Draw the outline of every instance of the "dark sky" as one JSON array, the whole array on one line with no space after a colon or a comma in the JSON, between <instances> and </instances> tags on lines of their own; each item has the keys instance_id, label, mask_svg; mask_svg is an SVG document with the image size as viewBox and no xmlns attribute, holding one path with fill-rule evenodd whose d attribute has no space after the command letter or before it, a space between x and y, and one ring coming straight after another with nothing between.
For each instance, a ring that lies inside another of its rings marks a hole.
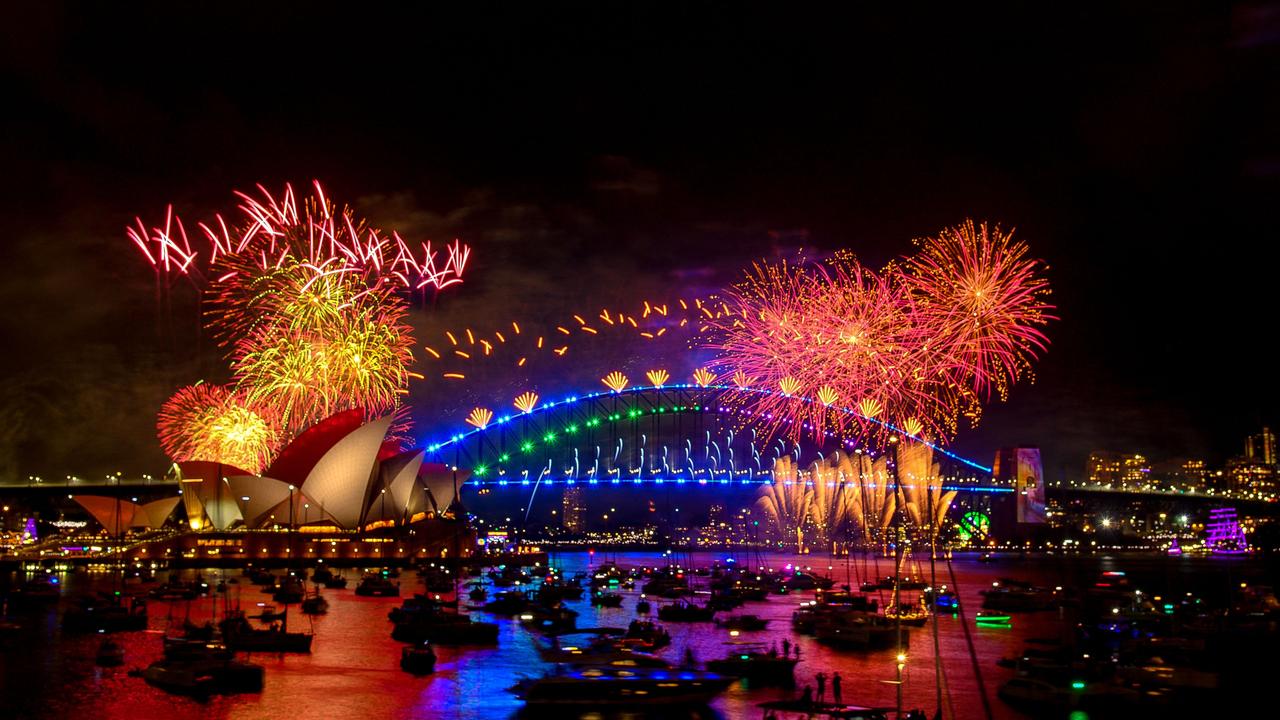
<instances>
[{"instance_id":1,"label":"dark sky","mask_svg":"<svg viewBox=\"0 0 1280 720\"><path fill-rule=\"evenodd\" d=\"M196 340L190 294L175 293L172 328L158 330L151 275L124 241L122 229L136 214L158 220L169 201L193 219L231 210L231 189L322 179L333 197L350 199L381 225L418 237L464 238L476 249L470 282L418 326L607 302L696 278L707 284L780 247L771 232L822 250L848 247L873 266L910 251L910 240L972 216L1011 225L1049 265L1060 316L1035 384L1018 386L1007 404L991 404L979 429L962 432L956 447L984 461L1005 444L1040 444L1051 477L1078 470L1093 447L1222 459L1239 451L1243 435L1276 420L1275 314L1277 191L1280 187L1280 5L1261 3L1018 5L891 15L827 13L827 8L744 8L740 2L647 8L597 4L473 5L466 16L427 10L374 13L313 3L46 3L3 10L0 77L6 109L0 118L3 195L0 474L157 472L163 463L153 433L154 410L174 387L220 371Z\"/></svg>"}]
</instances>

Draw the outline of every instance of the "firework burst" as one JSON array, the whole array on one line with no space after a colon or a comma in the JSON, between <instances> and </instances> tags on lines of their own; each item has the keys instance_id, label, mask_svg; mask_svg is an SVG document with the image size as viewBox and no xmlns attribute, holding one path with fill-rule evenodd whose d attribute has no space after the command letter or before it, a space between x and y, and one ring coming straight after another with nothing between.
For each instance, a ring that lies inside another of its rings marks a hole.
<instances>
[{"instance_id":1,"label":"firework burst","mask_svg":"<svg viewBox=\"0 0 1280 720\"><path fill-rule=\"evenodd\" d=\"M737 399L768 432L793 436L837 431L877 442L909 425L909 435L945 440L954 435L961 417L977 422L982 402L994 394L1004 400L1010 386L1029 373L1031 359L1048 345L1041 328L1051 319L1047 282L1039 274L1041 264L1026 257L1027 247L996 228L970 222L919 242L921 251L876 273L860 265L850 254L842 253L823 263L756 264L720 301L724 313L708 314L706 344L719 352L711 364L716 370L781 390L776 394L744 393ZM851 414L835 407L837 403L857 410Z\"/></svg>"},{"instance_id":2,"label":"firework burst","mask_svg":"<svg viewBox=\"0 0 1280 720\"><path fill-rule=\"evenodd\" d=\"M163 404L158 414L157 431L163 450L176 461L199 460L226 464L248 472L258 473L268 464L279 443L279 432L276 417L264 407L255 405L242 394L222 386L203 383L182 388Z\"/></svg>"},{"instance_id":3,"label":"firework burst","mask_svg":"<svg viewBox=\"0 0 1280 720\"><path fill-rule=\"evenodd\" d=\"M334 412L360 406L372 416L400 414L394 433L408 429L399 404L407 391L414 338L406 321L409 294L441 290L460 282L471 250L457 241L447 247L443 256L424 242L417 251L395 233L387 235L363 223L351 209L331 202L317 182L309 196L299 197L289 185L278 198L259 185L257 196L239 192L239 220L216 219L197 225L208 251L194 250L185 224L169 210L163 226L149 228L140 220L126 234L159 274L185 276L204 289L204 322L232 364L234 396L254 408L273 407L272 422L280 443ZM190 450L162 428L180 426L175 405L160 422L168 451L189 454ZM210 395L207 411L215 414L226 405ZM181 399L188 404L204 396L192 392Z\"/></svg>"}]
</instances>

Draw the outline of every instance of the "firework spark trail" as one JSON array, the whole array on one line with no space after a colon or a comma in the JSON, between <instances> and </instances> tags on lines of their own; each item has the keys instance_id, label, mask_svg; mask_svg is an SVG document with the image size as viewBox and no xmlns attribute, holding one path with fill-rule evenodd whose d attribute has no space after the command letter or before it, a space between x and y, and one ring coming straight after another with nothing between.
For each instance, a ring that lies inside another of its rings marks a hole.
<instances>
[{"instance_id":1,"label":"firework spark trail","mask_svg":"<svg viewBox=\"0 0 1280 720\"><path fill-rule=\"evenodd\" d=\"M385 235L358 219L350 208L333 204L317 181L311 194L300 196L288 184L278 197L259 184L256 194L238 192L240 219L229 221L220 215L198 226L209 248L204 254L192 248L184 223L168 208L163 225L150 228L140 219L125 232L157 274L186 276L203 289L205 324L232 364L235 399L254 408L273 407L271 451L313 423L337 411L359 406L372 416L397 413L393 434L407 430L407 417L399 410L409 382L414 340L406 320L409 294L429 287L439 291L461 282L471 250L456 240L447 246L443 261L429 243L422 243L420 258L398 234ZM181 421L178 410L197 415L192 402L208 401L207 413L218 413L229 401L204 391L179 391L159 421L166 450L200 460L199 454L227 454L228 449L209 445L208 430L193 420ZM259 467L263 464L259 448L258 462L241 465Z\"/></svg>"},{"instance_id":2,"label":"firework spark trail","mask_svg":"<svg viewBox=\"0 0 1280 720\"><path fill-rule=\"evenodd\" d=\"M711 314L705 344L720 355L708 365L723 374L752 379L756 385L783 388L783 395L730 397L771 433L793 436L836 431L880 441L897 426L911 428L911 435L945 440L955 435L961 416L977 422L983 401L994 395L1005 400L1009 387L1030 373L1030 362L1049 343L1041 328L1053 319L1041 263L1027 258L1027 247L996 227L968 222L918 242L921 251L874 273L847 254L839 254L826 264L757 264L721 300L729 312ZM838 402L861 411L853 414L829 409Z\"/></svg>"},{"instance_id":3,"label":"firework spark trail","mask_svg":"<svg viewBox=\"0 0 1280 720\"><path fill-rule=\"evenodd\" d=\"M773 481L761 487L757 494L757 506L762 510L772 533L786 544L814 548L856 537L864 547L882 547L890 540L893 518L898 507L886 455L873 458L865 454L838 453L804 468L798 467L790 455L783 455L773 464ZM939 465L934 460L933 449L925 443L906 442L900 447L897 458L902 504L911 533L922 536L940 530L956 491L942 492Z\"/></svg>"},{"instance_id":4,"label":"firework spark trail","mask_svg":"<svg viewBox=\"0 0 1280 720\"><path fill-rule=\"evenodd\" d=\"M158 435L164 452L176 461L205 460L226 464L257 474L269 463L278 441L278 421L266 406L255 405L243 394L222 386L201 383L182 388L163 404L158 415Z\"/></svg>"}]
</instances>

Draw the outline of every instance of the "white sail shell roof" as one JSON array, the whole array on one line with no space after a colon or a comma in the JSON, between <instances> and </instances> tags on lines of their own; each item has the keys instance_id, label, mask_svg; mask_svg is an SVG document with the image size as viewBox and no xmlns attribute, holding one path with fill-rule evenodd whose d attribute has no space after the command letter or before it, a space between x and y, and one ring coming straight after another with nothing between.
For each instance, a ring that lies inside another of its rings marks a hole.
<instances>
[{"instance_id":1,"label":"white sail shell roof","mask_svg":"<svg viewBox=\"0 0 1280 720\"><path fill-rule=\"evenodd\" d=\"M376 464L378 454L393 417L389 416L365 424L354 430L333 446L316 464L308 474L301 491L327 515L331 516L343 528L356 528L360 524L369 487Z\"/></svg>"}]
</instances>

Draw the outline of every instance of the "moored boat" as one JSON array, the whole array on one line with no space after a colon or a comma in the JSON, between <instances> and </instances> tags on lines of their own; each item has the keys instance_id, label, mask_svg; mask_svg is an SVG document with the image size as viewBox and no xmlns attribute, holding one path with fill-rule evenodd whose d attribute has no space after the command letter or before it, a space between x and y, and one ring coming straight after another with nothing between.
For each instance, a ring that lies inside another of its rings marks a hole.
<instances>
[{"instance_id":1,"label":"moored boat","mask_svg":"<svg viewBox=\"0 0 1280 720\"><path fill-rule=\"evenodd\" d=\"M709 660L706 664L707 670L724 675L746 679L749 684L760 686L767 685L794 686L794 666L801 661L797 658L781 657L776 651L766 652L762 643L735 643L724 659Z\"/></svg>"},{"instance_id":2,"label":"moored boat","mask_svg":"<svg viewBox=\"0 0 1280 720\"><path fill-rule=\"evenodd\" d=\"M722 619L718 619L714 622L719 626L730 630L751 631L758 631L766 629L769 621L758 616L750 614L741 614L743 615L730 616Z\"/></svg>"},{"instance_id":3,"label":"moored boat","mask_svg":"<svg viewBox=\"0 0 1280 720\"><path fill-rule=\"evenodd\" d=\"M257 693L263 689L264 671L262 666L217 655L197 655L180 658L166 658L151 664L142 674L147 683L171 693L203 698L216 694Z\"/></svg>"},{"instance_id":4,"label":"moored boat","mask_svg":"<svg viewBox=\"0 0 1280 720\"><path fill-rule=\"evenodd\" d=\"M686 602L680 601L659 608L658 615L661 620L672 622L689 622L710 621L714 618L715 610Z\"/></svg>"},{"instance_id":5,"label":"moored boat","mask_svg":"<svg viewBox=\"0 0 1280 720\"><path fill-rule=\"evenodd\" d=\"M317 588L303 599L301 603L301 609L303 613L311 615L322 614L327 613L329 604L327 600L322 596Z\"/></svg>"},{"instance_id":6,"label":"moored boat","mask_svg":"<svg viewBox=\"0 0 1280 720\"><path fill-rule=\"evenodd\" d=\"M558 665L556 670L540 678L525 680L510 689L529 706L542 707L566 706L589 707L612 707L674 706L699 707L707 704L731 685L735 679L709 672L655 668L607 666L593 666L569 670Z\"/></svg>"},{"instance_id":7,"label":"moored boat","mask_svg":"<svg viewBox=\"0 0 1280 720\"><path fill-rule=\"evenodd\" d=\"M364 575L355 590L355 594L362 596L397 597L401 594L399 586L380 574L369 573Z\"/></svg>"},{"instance_id":8,"label":"moored boat","mask_svg":"<svg viewBox=\"0 0 1280 720\"><path fill-rule=\"evenodd\" d=\"M415 675L421 675L433 673L437 657L429 644L425 643L421 643L404 647L401 652L400 665L401 669Z\"/></svg>"}]
</instances>

